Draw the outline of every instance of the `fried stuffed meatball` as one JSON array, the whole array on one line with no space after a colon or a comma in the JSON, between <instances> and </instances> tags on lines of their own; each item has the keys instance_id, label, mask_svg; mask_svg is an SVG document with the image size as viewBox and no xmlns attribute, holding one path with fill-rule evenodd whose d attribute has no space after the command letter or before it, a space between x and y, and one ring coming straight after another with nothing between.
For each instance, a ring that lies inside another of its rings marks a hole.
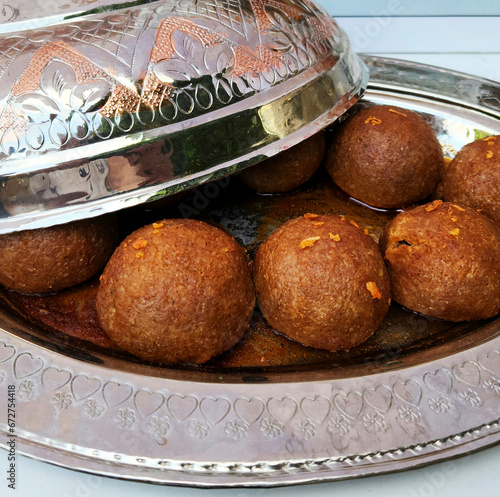
<instances>
[{"instance_id":1,"label":"fried stuffed meatball","mask_svg":"<svg viewBox=\"0 0 500 497\"><path fill-rule=\"evenodd\" d=\"M459 152L447 168L444 179L444 196L446 201L458 203L480 210L496 222L500 224L500 136L491 136L465 145Z\"/></svg>"},{"instance_id":2,"label":"fried stuffed meatball","mask_svg":"<svg viewBox=\"0 0 500 497\"><path fill-rule=\"evenodd\" d=\"M441 179L444 168L444 162L442 149L431 127L422 117L411 111L393 106L373 106L354 115L341 125L328 148L326 156L326 167L335 183L350 196L372 206L386 208L392 208L410 205L429 196Z\"/></svg>"},{"instance_id":3,"label":"fried stuffed meatball","mask_svg":"<svg viewBox=\"0 0 500 497\"><path fill-rule=\"evenodd\" d=\"M0 284L10 289L25 293L41 293L57 291L86 281L102 269L118 244L118 231L115 216L103 216L101 217L40 229L20 231L0 236Z\"/></svg>"},{"instance_id":4,"label":"fried stuffed meatball","mask_svg":"<svg viewBox=\"0 0 500 497\"><path fill-rule=\"evenodd\" d=\"M237 176L243 183L259 193L280 193L292 191L310 179L319 167L324 156L326 147L324 132L320 132L298 144L276 155L242 171Z\"/></svg>"},{"instance_id":5,"label":"fried stuffed meatball","mask_svg":"<svg viewBox=\"0 0 500 497\"><path fill-rule=\"evenodd\" d=\"M171 219L151 224L136 231L124 240L113 254L102 275L96 303L99 322L111 339L120 347L138 357L152 362L169 363L204 363L214 356L225 351L237 343L246 331L255 303L253 284L243 248L229 235L220 229L199 221L187 219Z\"/></svg>"},{"instance_id":6,"label":"fried stuffed meatball","mask_svg":"<svg viewBox=\"0 0 500 497\"><path fill-rule=\"evenodd\" d=\"M258 302L263 315L271 326L288 337L308 346L334 351L351 348L368 339L376 330L387 312L390 303L389 278L377 244L358 228L338 216L307 214L302 217L289 221L276 230L258 249L254 263L254 280Z\"/></svg>"},{"instance_id":7,"label":"fried stuffed meatball","mask_svg":"<svg viewBox=\"0 0 500 497\"><path fill-rule=\"evenodd\" d=\"M492 317L500 311L500 229L490 219L470 208L438 200L399 214L384 228L380 241L380 246L390 274L392 297L405 307L423 314L450 321L466 321Z\"/></svg>"}]
</instances>

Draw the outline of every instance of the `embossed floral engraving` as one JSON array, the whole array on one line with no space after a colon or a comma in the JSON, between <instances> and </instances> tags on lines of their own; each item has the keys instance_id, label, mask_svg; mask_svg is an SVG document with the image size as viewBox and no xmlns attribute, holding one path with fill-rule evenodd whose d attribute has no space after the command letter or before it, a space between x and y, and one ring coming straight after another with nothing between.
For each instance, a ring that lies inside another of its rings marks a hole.
<instances>
[{"instance_id":1,"label":"embossed floral engraving","mask_svg":"<svg viewBox=\"0 0 500 497\"><path fill-rule=\"evenodd\" d=\"M376 411L370 413L366 413L363 417L363 425L367 431L372 432L378 432L382 431L383 432L387 431L388 426L383 415Z\"/></svg>"},{"instance_id":2,"label":"embossed floral engraving","mask_svg":"<svg viewBox=\"0 0 500 497\"><path fill-rule=\"evenodd\" d=\"M436 413L439 414L443 414L447 412L450 408L450 403L448 399L444 397L433 397L428 399L428 404L430 409Z\"/></svg>"},{"instance_id":3,"label":"embossed floral engraving","mask_svg":"<svg viewBox=\"0 0 500 497\"><path fill-rule=\"evenodd\" d=\"M32 122L36 124L42 124L57 120L61 126L61 131L67 135L68 131L65 127L64 122L76 116L83 124L86 122L84 114L96 109L107 96L110 90L110 85L106 80L102 79L89 84L79 84L74 70L69 64L53 60L44 67L41 73L39 90L36 92L21 94L14 99L11 105L16 114L28 122Z\"/></svg>"},{"instance_id":4,"label":"embossed floral engraving","mask_svg":"<svg viewBox=\"0 0 500 497\"><path fill-rule=\"evenodd\" d=\"M500 395L500 380L494 377L492 377L484 381L484 388L488 389L492 391L497 395Z\"/></svg>"},{"instance_id":5,"label":"embossed floral engraving","mask_svg":"<svg viewBox=\"0 0 500 497\"><path fill-rule=\"evenodd\" d=\"M151 418L146 426L146 431L152 435L155 439L159 445L164 445L168 442L166 437L170 428L171 428L171 423L169 417L165 415L160 417L155 416L151 417Z\"/></svg>"},{"instance_id":6,"label":"embossed floral engraving","mask_svg":"<svg viewBox=\"0 0 500 497\"><path fill-rule=\"evenodd\" d=\"M125 429L131 429L136 421L135 410L128 408L123 408L118 410L115 416L115 421L119 424L120 428Z\"/></svg>"},{"instance_id":7,"label":"embossed floral engraving","mask_svg":"<svg viewBox=\"0 0 500 497\"><path fill-rule=\"evenodd\" d=\"M103 412L105 408L103 404L99 404L93 399L89 399L87 400L86 400L82 407L82 410L85 415L90 418L96 418L100 416Z\"/></svg>"},{"instance_id":8,"label":"embossed floral engraving","mask_svg":"<svg viewBox=\"0 0 500 497\"><path fill-rule=\"evenodd\" d=\"M331 434L334 435L342 436L348 433L351 428L351 424L349 420L345 416L341 414L337 414L336 416L330 418L328 421L327 431Z\"/></svg>"},{"instance_id":9,"label":"embossed floral engraving","mask_svg":"<svg viewBox=\"0 0 500 497\"><path fill-rule=\"evenodd\" d=\"M304 439L308 440L312 438L316 435L316 427L314 423L310 420L302 420L302 421L294 423L294 433L299 436L303 437Z\"/></svg>"},{"instance_id":10,"label":"embossed floral engraving","mask_svg":"<svg viewBox=\"0 0 500 497\"><path fill-rule=\"evenodd\" d=\"M115 382L105 384L100 380L89 385L87 390L80 392L81 397L94 390L92 397L87 397L78 402L72 394L61 391L51 394L52 386L48 381L70 383L69 379L61 374L62 370L58 363L46 369L52 374L45 373L45 389L41 388L44 400L50 402L56 410L78 409L80 414L88 418L99 418L105 410L104 399L113 406L108 409L118 409L114 417L108 417L126 431L120 439L124 445L139 433L151 435L156 443L162 446L167 444L167 438L171 429L181 430L180 435L207 440L207 444L223 442L223 437L230 437L244 447L244 439L249 438L249 424L244 421L245 407L253 409L250 420L258 424L263 435L278 442L283 441L284 449L294 456L300 454L305 446L305 441L320 437L325 429L329 435L332 447L341 454L348 450L356 451L363 439L381 439L360 436L359 427L373 434L385 432L391 428L388 419L396 420L407 434L422 433L423 425L417 424L431 411L437 414L446 414L451 408L451 401L444 395L440 395L435 373L423 382L435 396L427 398L427 391L421 395L406 395L412 384L408 381L397 383L396 391L401 402L387 407L387 413L381 412L389 405L376 396L382 390L386 395L389 390L387 386L365 387L362 394L368 398L360 414L356 418L340 412L330 413L331 408L327 397L292 397L291 393L282 398L271 397L266 401L243 398L232 400L231 396L214 398L208 397L197 403L196 398L177 393L171 394L165 408L173 411L180 417L193 414L199 408L200 420L185 418L185 422L177 420L172 414L162 416L152 414L161 408L165 398L163 394ZM483 400L472 387L456 394L460 401L473 409L498 398L500 382L494 375L483 382L486 393ZM224 467L230 472L249 468L253 471L269 471L268 463L238 465L227 463ZM337 404L354 414L356 410L348 408L350 400L359 401L360 396L346 394L336 398ZM313 413L313 406L319 406L322 410L316 422L308 417L300 419L297 406ZM37 380L26 379L18 389L29 396L38 385ZM452 438L454 447L465 435L461 433L438 440L441 448ZM134 399L136 410L118 406L130 398ZM402 456L401 449L378 454L382 457ZM204 466L204 470L217 472L222 466L218 463ZM85 381L82 377L72 386L80 388L88 382L90 376L85 376ZM183 471L195 467L197 463L187 462L182 464ZM96 396L96 384L101 392L108 391L99 402ZM239 406L234 411L236 417L227 419L231 406ZM184 411L180 411L174 402L187 402ZM305 469L311 463L307 461L292 469ZM417 406L418 401L423 404L425 398L429 411ZM293 436L279 438L285 432L293 431ZM260 421L260 416L264 416L266 404L269 415ZM432 443L421 445L425 454L426 445L433 447ZM282 421L274 417L272 413L280 414ZM130 430L136 427L141 430L134 433ZM137 459L142 466L146 461ZM215 428L223 422L223 428ZM331 416L324 419L325 413ZM430 381L435 388L429 387ZM94 455L99 456L97 449Z\"/></svg>"},{"instance_id":11,"label":"embossed floral engraving","mask_svg":"<svg viewBox=\"0 0 500 497\"><path fill-rule=\"evenodd\" d=\"M230 437L236 440L240 440L246 436L248 432L248 425L240 419L236 419L234 420L230 420L226 423L224 431Z\"/></svg>"},{"instance_id":12,"label":"embossed floral engraving","mask_svg":"<svg viewBox=\"0 0 500 497\"><path fill-rule=\"evenodd\" d=\"M191 420L187 427L187 431L190 436L194 438L201 439L206 437L209 433L210 429L210 425L197 420Z\"/></svg>"},{"instance_id":13,"label":"embossed floral engraving","mask_svg":"<svg viewBox=\"0 0 500 497\"><path fill-rule=\"evenodd\" d=\"M471 389L467 389L459 394L459 398L467 405L472 408L476 408L482 404L482 403L481 399L477 393Z\"/></svg>"},{"instance_id":14,"label":"embossed floral engraving","mask_svg":"<svg viewBox=\"0 0 500 497\"><path fill-rule=\"evenodd\" d=\"M21 67L10 75L13 83L4 112L0 112L0 151L6 155L18 154L26 155L73 145L74 140L106 140L113 136L184 119L188 116L199 115L259 92L290 78L324 60L335 57L333 46L339 35L339 30L331 17L307 2L271 0L224 1L214 0L198 0L167 5L160 9L144 6L132 8L121 14L97 15L85 21L75 19L71 24L38 32L20 41L3 40L4 64ZM139 49L145 57L136 56Z\"/></svg>"},{"instance_id":15,"label":"embossed floral engraving","mask_svg":"<svg viewBox=\"0 0 500 497\"><path fill-rule=\"evenodd\" d=\"M285 426L284 424L273 417L267 417L263 418L260 424L260 428L263 434L267 437L271 438L275 438L282 433Z\"/></svg>"},{"instance_id":16,"label":"embossed floral engraving","mask_svg":"<svg viewBox=\"0 0 500 497\"><path fill-rule=\"evenodd\" d=\"M406 406L402 405L398 407L398 417L402 419L405 423L415 423L419 421L421 417L420 411L419 411L418 407L412 406Z\"/></svg>"},{"instance_id":17,"label":"embossed floral engraving","mask_svg":"<svg viewBox=\"0 0 500 497\"><path fill-rule=\"evenodd\" d=\"M54 404L54 408L58 411L62 411L68 409L72 402L72 395L66 392L58 392L51 398L51 402Z\"/></svg>"},{"instance_id":18,"label":"embossed floral engraving","mask_svg":"<svg viewBox=\"0 0 500 497\"><path fill-rule=\"evenodd\" d=\"M19 385L18 392L19 397L24 400L27 401L33 399L34 395L35 388L36 388L34 383L31 379L27 379Z\"/></svg>"}]
</instances>

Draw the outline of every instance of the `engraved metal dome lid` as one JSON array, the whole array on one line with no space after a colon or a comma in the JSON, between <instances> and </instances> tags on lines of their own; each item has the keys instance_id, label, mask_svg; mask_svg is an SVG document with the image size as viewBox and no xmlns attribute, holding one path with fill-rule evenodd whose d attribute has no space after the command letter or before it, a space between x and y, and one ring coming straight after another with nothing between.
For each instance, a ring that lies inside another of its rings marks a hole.
<instances>
[{"instance_id":1,"label":"engraved metal dome lid","mask_svg":"<svg viewBox=\"0 0 500 497\"><path fill-rule=\"evenodd\" d=\"M324 128L355 103L365 89L368 77L366 67L351 50L347 37L328 14L308 0L169 0L122 2L103 0L21 0L2 8L0 30L0 233L51 225L103 214L165 196L224 176L273 155Z\"/></svg>"}]
</instances>

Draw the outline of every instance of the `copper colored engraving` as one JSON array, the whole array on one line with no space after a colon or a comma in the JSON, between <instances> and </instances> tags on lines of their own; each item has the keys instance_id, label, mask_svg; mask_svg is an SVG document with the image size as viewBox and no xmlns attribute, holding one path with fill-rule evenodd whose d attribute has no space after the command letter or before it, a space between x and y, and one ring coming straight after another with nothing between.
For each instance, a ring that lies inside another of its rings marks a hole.
<instances>
[{"instance_id":1,"label":"copper colored engraving","mask_svg":"<svg viewBox=\"0 0 500 497\"><path fill-rule=\"evenodd\" d=\"M57 41L59 42L50 42L35 52L33 58L20 79L12 88L12 94L15 96L32 92L36 90L40 85L42 71L52 60L57 59L67 63L74 71L80 84L92 83L99 79L105 79L108 77L106 73L94 65L88 58L84 56L65 42Z\"/></svg>"},{"instance_id":2,"label":"copper colored engraving","mask_svg":"<svg viewBox=\"0 0 500 497\"><path fill-rule=\"evenodd\" d=\"M230 61L209 69L207 74L217 77L221 74L232 84L232 78L258 79L261 74L275 73L273 85L322 58L318 55L326 47L331 46L333 34L336 30L335 22L307 1L249 0L247 1L214 4L201 1L186 7L179 4L174 12L185 16L170 16L160 19L147 64L138 80L123 84L107 66L99 67L99 58L95 62L78 50L88 44L94 49L100 49L102 36L95 33L97 46L90 38L82 38L78 49L63 40L49 41L43 46L35 50L29 63L11 89L9 99L0 118L0 141L7 131L12 132L5 141L3 151L15 152L24 147L21 138L34 128L29 146L37 150L46 142L50 147L63 145L72 138L69 128L64 129L75 111L86 113L88 122L99 128L99 119L94 120L94 111L108 120L113 130L115 126L112 119L124 114L136 114L143 110L156 111L167 105L176 105L174 96L178 86L167 71L163 77L161 65L171 61L191 67L205 68L205 54L190 53L186 55L177 46L176 32L191 39L204 50L220 45L229 49ZM71 90L71 85L94 85L93 89L79 88L77 98L85 104L78 110L70 103L62 101L64 92ZM68 78L57 69L46 74L46 68L53 62L66 65L75 75ZM89 90L100 96L99 108L85 106ZM290 44L291 49L283 50L276 47L275 39L282 39L276 43ZM83 34L66 37L67 41L78 41ZM51 86L51 95L45 95L44 81ZM53 131L48 128L56 118L60 118ZM112 131L98 136L104 139L112 135ZM133 61L128 59L121 61L130 67ZM299 52L305 55L306 62L300 61ZM189 79L195 77L188 71L184 76ZM33 108L39 118L32 120ZM106 37L118 32L110 30ZM56 110L59 106L61 115Z\"/></svg>"}]
</instances>

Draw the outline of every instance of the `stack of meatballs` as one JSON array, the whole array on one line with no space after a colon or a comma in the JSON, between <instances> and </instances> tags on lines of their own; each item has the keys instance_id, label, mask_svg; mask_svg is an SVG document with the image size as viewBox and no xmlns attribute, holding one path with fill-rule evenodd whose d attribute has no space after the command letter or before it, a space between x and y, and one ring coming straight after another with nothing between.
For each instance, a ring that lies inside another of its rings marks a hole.
<instances>
[{"instance_id":1,"label":"stack of meatballs","mask_svg":"<svg viewBox=\"0 0 500 497\"><path fill-rule=\"evenodd\" d=\"M339 125L328 144L322 131L300 144L237 175L241 182L260 193L273 194L294 191L313 176L323 161L334 183L353 199L374 208L393 209L394 217L385 227L378 243L354 222L334 212L328 214L306 213L283 224L260 245L252 262L231 234L204 222L190 219L160 219L127 235L118 246L118 232L114 216L74 222L67 225L0 236L0 284L22 293L55 292L83 282L103 269L95 306L101 327L119 347L144 360L160 363L203 363L235 346L247 329L257 301L264 318L277 331L304 345L331 351L347 350L362 343L374 334L391 306L391 298L405 308L431 317L451 321L464 321L491 318L500 312L500 137L490 136L466 145L446 167L439 141L429 123L414 111L391 106L371 106L355 113Z\"/></svg>"}]
</instances>

